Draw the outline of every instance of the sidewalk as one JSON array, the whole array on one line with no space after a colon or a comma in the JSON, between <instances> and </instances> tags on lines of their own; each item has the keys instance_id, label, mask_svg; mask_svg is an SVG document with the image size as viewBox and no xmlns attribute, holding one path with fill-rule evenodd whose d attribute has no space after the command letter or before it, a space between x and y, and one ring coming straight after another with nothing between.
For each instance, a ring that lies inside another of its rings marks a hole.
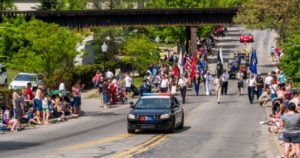
<instances>
[{"instance_id":1,"label":"sidewalk","mask_svg":"<svg viewBox=\"0 0 300 158\"><path fill-rule=\"evenodd\" d=\"M104 114L107 113L111 113L115 111L124 109L129 108L129 102L131 101L135 101L138 99L131 99L129 98L127 103L123 104L117 103L119 104L109 106L109 108L103 108L99 106L100 101L100 97L98 98L94 98L96 97L88 98L92 95L95 94L96 90L94 89L89 89L91 90L87 90L81 93L82 98L82 102L81 109L83 111L83 115L78 117L70 116L66 116L65 118L69 121L73 119L79 118L85 116L93 115L96 113L100 113ZM53 119L49 119L49 123L52 124L59 124L62 122L59 122L57 118L51 118ZM31 127L26 126L24 130L39 128L40 127L45 127L42 125L35 125ZM9 131L0 131L0 134L4 134L9 133ZM22 130L18 132L22 132L23 130ZM26 124L23 125L27 125L27 122Z\"/></svg>"},{"instance_id":2,"label":"sidewalk","mask_svg":"<svg viewBox=\"0 0 300 158\"><path fill-rule=\"evenodd\" d=\"M106 113L111 112L118 110L129 108L130 105L128 104L132 101L134 102L139 98L137 97L133 98L135 99L130 98L129 97L127 103L124 104L118 103L115 105L111 105L107 108L100 107L100 97L95 97L98 95L92 95L96 93L96 91L95 89L91 89L84 92L82 92L82 105L81 107L83 112L84 110L85 114L87 114L93 112L102 112Z\"/></svg>"}]
</instances>

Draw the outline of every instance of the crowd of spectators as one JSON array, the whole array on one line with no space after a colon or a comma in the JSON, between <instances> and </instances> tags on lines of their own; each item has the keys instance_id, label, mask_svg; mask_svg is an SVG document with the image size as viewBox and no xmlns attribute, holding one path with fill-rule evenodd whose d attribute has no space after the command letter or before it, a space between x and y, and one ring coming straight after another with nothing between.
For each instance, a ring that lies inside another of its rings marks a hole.
<instances>
[{"instance_id":1,"label":"crowd of spectators","mask_svg":"<svg viewBox=\"0 0 300 158\"><path fill-rule=\"evenodd\" d=\"M65 86L62 81L59 86L59 90L56 90L48 92L43 82L38 83L38 87L32 87L32 85L29 81L26 88L13 90L12 95L8 97L2 95L0 99L1 108L0 112L1 126L0 126L2 130L11 131L13 132L37 125L47 125L51 122L55 122L66 121L66 116L77 117L81 114L81 107L80 109L81 101L80 93L81 93L82 86L79 81L73 85L70 93L65 90Z\"/></svg>"},{"instance_id":2,"label":"crowd of spectators","mask_svg":"<svg viewBox=\"0 0 300 158\"><path fill-rule=\"evenodd\" d=\"M300 157L300 102L300 94L299 90L292 88L292 82L288 81L284 73L277 68L275 71L268 73L268 75L264 80L259 74L256 78L256 88L255 88L258 99L259 104L262 106L270 106L271 110L268 117L265 121L261 121L260 124L265 125L269 125L268 129L270 133L278 135L278 139L283 143L280 144L284 145L284 157L289 158L295 156Z\"/></svg>"}]
</instances>

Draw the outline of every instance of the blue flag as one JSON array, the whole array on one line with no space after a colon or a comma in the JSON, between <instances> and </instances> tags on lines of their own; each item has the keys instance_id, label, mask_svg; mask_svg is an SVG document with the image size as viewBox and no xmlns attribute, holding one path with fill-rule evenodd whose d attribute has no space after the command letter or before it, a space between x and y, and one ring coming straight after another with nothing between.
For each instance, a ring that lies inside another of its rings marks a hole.
<instances>
[{"instance_id":1,"label":"blue flag","mask_svg":"<svg viewBox=\"0 0 300 158\"><path fill-rule=\"evenodd\" d=\"M250 69L252 73L256 75L257 73L257 63L258 63L256 51L257 50L253 49L251 54L250 65Z\"/></svg>"}]
</instances>

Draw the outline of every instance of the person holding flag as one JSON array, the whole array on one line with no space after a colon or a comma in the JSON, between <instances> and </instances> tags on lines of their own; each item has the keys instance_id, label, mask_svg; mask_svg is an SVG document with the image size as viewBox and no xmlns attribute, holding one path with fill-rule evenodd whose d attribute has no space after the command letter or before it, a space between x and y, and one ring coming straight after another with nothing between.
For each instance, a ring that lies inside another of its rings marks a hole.
<instances>
[{"instance_id":1,"label":"person holding flag","mask_svg":"<svg viewBox=\"0 0 300 158\"><path fill-rule=\"evenodd\" d=\"M257 62L258 64L257 60L258 62L257 58L256 51L257 50L253 49L252 50L250 61L250 67L249 68L251 72L255 75L257 75Z\"/></svg>"},{"instance_id":2,"label":"person holding flag","mask_svg":"<svg viewBox=\"0 0 300 158\"><path fill-rule=\"evenodd\" d=\"M180 76L182 73L183 75L183 67L184 63L183 62L182 51L180 51L178 62L178 66L177 64L179 71Z\"/></svg>"},{"instance_id":3,"label":"person holding flag","mask_svg":"<svg viewBox=\"0 0 300 158\"><path fill-rule=\"evenodd\" d=\"M218 60L216 69L216 73L218 76L222 76L223 72L223 59L222 48L220 48L219 51L218 56Z\"/></svg>"}]
</instances>

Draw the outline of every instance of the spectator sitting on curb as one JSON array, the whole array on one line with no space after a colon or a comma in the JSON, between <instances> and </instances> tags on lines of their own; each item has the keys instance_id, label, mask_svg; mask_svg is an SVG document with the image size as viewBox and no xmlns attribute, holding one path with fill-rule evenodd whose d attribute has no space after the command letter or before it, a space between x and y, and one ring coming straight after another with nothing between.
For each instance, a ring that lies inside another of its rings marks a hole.
<instances>
[{"instance_id":1,"label":"spectator sitting on curb","mask_svg":"<svg viewBox=\"0 0 300 158\"><path fill-rule=\"evenodd\" d=\"M13 118L10 118L10 108L11 108L10 106L6 106L6 110L4 111L3 118L3 124L7 125L8 128L10 128L10 131L15 132L17 131L18 124L18 120Z\"/></svg>"},{"instance_id":2,"label":"spectator sitting on curb","mask_svg":"<svg viewBox=\"0 0 300 158\"><path fill-rule=\"evenodd\" d=\"M31 126L31 122L32 123L40 125L42 124L38 118L38 117L34 115L34 111L33 108L29 108L29 110L27 114L28 115L26 115L22 117L28 120L28 125Z\"/></svg>"},{"instance_id":3,"label":"spectator sitting on curb","mask_svg":"<svg viewBox=\"0 0 300 158\"><path fill-rule=\"evenodd\" d=\"M258 101L261 107L262 106L266 106L267 104L267 103L271 101L271 92L270 88L267 88L266 91L263 92L261 96L260 96Z\"/></svg>"}]
</instances>

